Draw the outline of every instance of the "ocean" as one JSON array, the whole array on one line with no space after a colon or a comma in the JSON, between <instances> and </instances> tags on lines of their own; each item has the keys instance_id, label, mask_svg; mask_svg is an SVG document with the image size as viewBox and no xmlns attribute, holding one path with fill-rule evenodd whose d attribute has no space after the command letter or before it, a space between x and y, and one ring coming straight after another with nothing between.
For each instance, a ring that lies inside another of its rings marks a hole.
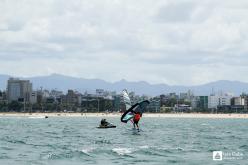
<instances>
[{"instance_id":1,"label":"ocean","mask_svg":"<svg viewBox=\"0 0 248 165\"><path fill-rule=\"evenodd\" d=\"M40 118L16 117L0 117L0 165L62 165L85 165L90 164L109 165L113 164L122 165L130 164L141 165L188 164L188 165L211 164L248 164L248 119L211 119L177 118L142 118L140 122L141 132L133 131L131 123L121 123L119 118L113 117L106 117L107 120L117 126L117 128L101 129L96 129L101 119L100 117L49 117L48 119Z\"/></svg>"}]
</instances>

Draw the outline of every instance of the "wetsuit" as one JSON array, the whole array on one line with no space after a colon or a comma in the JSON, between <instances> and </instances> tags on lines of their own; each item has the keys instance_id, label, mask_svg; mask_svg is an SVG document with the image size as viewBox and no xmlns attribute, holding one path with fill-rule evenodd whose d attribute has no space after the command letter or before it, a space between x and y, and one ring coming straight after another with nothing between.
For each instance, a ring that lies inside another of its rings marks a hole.
<instances>
[{"instance_id":1,"label":"wetsuit","mask_svg":"<svg viewBox=\"0 0 248 165\"><path fill-rule=\"evenodd\" d=\"M141 116L138 112L137 115L136 113L133 120L135 124L138 124L139 120L140 120Z\"/></svg>"},{"instance_id":2,"label":"wetsuit","mask_svg":"<svg viewBox=\"0 0 248 165\"><path fill-rule=\"evenodd\" d=\"M133 121L134 128L135 128L135 124L139 130L139 128L138 123L141 117L141 114L140 113L136 113L134 116Z\"/></svg>"}]
</instances>

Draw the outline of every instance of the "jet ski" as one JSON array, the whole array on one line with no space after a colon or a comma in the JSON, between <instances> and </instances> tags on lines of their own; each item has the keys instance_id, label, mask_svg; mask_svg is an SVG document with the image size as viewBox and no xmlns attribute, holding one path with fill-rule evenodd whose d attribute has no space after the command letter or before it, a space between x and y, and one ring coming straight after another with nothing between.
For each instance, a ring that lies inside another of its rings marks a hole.
<instances>
[{"instance_id":1,"label":"jet ski","mask_svg":"<svg viewBox=\"0 0 248 165\"><path fill-rule=\"evenodd\" d=\"M109 125L106 125L102 126L104 125L100 125L96 128L116 128L116 126L111 123L107 124Z\"/></svg>"},{"instance_id":2,"label":"jet ski","mask_svg":"<svg viewBox=\"0 0 248 165\"><path fill-rule=\"evenodd\" d=\"M113 124L106 121L106 119L102 119L100 125L96 128L115 128L117 127Z\"/></svg>"}]
</instances>

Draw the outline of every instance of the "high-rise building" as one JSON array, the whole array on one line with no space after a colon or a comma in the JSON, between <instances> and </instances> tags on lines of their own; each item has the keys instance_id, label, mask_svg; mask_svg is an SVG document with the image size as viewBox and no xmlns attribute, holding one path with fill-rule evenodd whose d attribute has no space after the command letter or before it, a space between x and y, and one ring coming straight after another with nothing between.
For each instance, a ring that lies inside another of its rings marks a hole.
<instances>
[{"instance_id":1,"label":"high-rise building","mask_svg":"<svg viewBox=\"0 0 248 165\"><path fill-rule=\"evenodd\" d=\"M23 80L11 78L8 80L7 89L7 94L8 102L14 101L29 102L30 100L31 95L32 91L32 82L31 84L29 80Z\"/></svg>"},{"instance_id":2,"label":"high-rise building","mask_svg":"<svg viewBox=\"0 0 248 165\"><path fill-rule=\"evenodd\" d=\"M240 105L244 106L245 104L245 98L241 97L233 97L231 100L231 105Z\"/></svg>"},{"instance_id":3,"label":"high-rise building","mask_svg":"<svg viewBox=\"0 0 248 165\"><path fill-rule=\"evenodd\" d=\"M30 99L30 103L33 104L37 103L37 93L38 92L35 91L31 92Z\"/></svg>"},{"instance_id":4,"label":"high-rise building","mask_svg":"<svg viewBox=\"0 0 248 165\"><path fill-rule=\"evenodd\" d=\"M199 96L199 106L200 108L206 110L204 109L208 109L208 96Z\"/></svg>"},{"instance_id":5,"label":"high-rise building","mask_svg":"<svg viewBox=\"0 0 248 165\"><path fill-rule=\"evenodd\" d=\"M210 95L208 98L208 108L212 109L216 109L219 106L226 106L231 105L231 99L233 96L229 94L223 94L225 95L221 94L223 95Z\"/></svg>"},{"instance_id":6,"label":"high-rise building","mask_svg":"<svg viewBox=\"0 0 248 165\"><path fill-rule=\"evenodd\" d=\"M66 95L62 95L61 97L62 101L62 103L69 105L81 105L82 99L82 98L81 94L78 93L72 90L68 90L68 93Z\"/></svg>"}]
</instances>

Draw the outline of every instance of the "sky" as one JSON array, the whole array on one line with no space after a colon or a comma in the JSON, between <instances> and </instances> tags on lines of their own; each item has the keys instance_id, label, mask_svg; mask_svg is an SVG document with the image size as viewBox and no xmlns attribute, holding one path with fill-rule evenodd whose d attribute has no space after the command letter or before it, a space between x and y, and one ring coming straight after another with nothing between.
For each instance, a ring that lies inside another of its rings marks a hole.
<instances>
[{"instance_id":1,"label":"sky","mask_svg":"<svg viewBox=\"0 0 248 165\"><path fill-rule=\"evenodd\" d=\"M97 78L112 82L124 79L131 81L146 81L153 84L164 83L171 85L197 85L219 80L232 80L248 82L248 0L242 0L154 0L75 0L71 1L65 0L0 0L0 74L6 74L14 76L34 76L49 75L55 73L76 77L89 78Z\"/></svg>"}]
</instances>

